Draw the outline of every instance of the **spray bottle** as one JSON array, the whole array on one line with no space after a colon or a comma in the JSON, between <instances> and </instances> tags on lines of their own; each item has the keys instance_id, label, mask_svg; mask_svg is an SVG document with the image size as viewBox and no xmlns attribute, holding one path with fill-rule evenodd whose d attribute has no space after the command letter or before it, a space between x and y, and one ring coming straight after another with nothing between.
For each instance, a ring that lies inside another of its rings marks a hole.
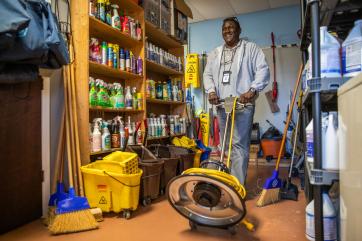
<instances>
[{"instance_id":1,"label":"spray bottle","mask_svg":"<svg viewBox=\"0 0 362 241\"><path fill-rule=\"evenodd\" d=\"M97 92L95 86L95 80L91 77L89 77L90 90L89 93L89 105L92 107L97 106L98 102L97 101Z\"/></svg>"},{"instance_id":2,"label":"spray bottle","mask_svg":"<svg viewBox=\"0 0 362 241\"><path fill-rule=\"evenodd\" d=\"M129 34L129 20L127 14L126 16L126 12L124 12L124 14L122 24L122 32Z\"/></svg>"},{"instance_id":3,"label":"spray bottle","mask_svg":"<svg viewBox=\"0 0 362 241\"><path fill-rule=\"evenodd\" d=\"M98 152L102 150L102 135L99 129L99 127L98 122L95 122L92 135L92 152Z\"/></svg>"},{"instance_id":4,"label":"spray bottle","mask_svg":"<svg viewBox=\"0 0 362 241\"><path fill-rule=\"evenodd\" d=\"M102 150L110 150L111 148L111 138L109 130L107 126L108 124L107 122L103 122L103 126L102 143Z\"/></svg>"},{"instance_id":5,"label":"spray bottle","mask_svg":"<svg viewBox=\"0 0 362 241\"><path fill-rule=\"evenodd\" d=\"M121 29L120 18L118 14L118 12L119 6L116 4L112 4L111 6L113 9L112 23L112 27L120 30Z\"/></svg>"},{"instance_id":6,"label":"spray bottle","mask_svg":"<svg viewBox=\"0 0 362 241\"><path fill-rule=\"evenodd\" d=\"M118 121L114 119L112 125L111 143L111 147L114 148L120 148L120 137Z\"/></svg>"},{"instance_id":7,"label":"spray bottle","mask_svg":"<svg viewBox=\"0 0 362 241\"><path fill-rule=\"evenodd\" d=\"M129 130L129 136L128 143L129 145L133 145L135 142L133 132L134 134L134 130L131 120L131 118L132 117L128 116L128 122L127 126Z\"/></svg>"}]
</instances>

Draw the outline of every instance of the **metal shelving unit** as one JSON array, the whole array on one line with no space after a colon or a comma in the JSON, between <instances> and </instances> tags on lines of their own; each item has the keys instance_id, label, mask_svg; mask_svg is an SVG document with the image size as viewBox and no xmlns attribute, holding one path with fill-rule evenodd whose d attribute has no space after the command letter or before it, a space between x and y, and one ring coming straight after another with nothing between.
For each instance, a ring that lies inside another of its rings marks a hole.
<instances>
[{"instance_id":1,"label":"metal shelving unit","mask_svg":"<svg viewBox=\"0 0 362 241\"><path fill-rule=\"evenodd\" d=\"M323 212L323 208L322 191L325 186L331 185L332 182L339 179L339 171L328 171L322 169L322 130L321 115L322 111L337 110L337 90L340 85L344 83L347 79L342 78L336 79L321 79L320 38L319 30L321 26L328 26L329 30L336 32L340 38L345 38L350 30L353 26L355 20L361 18L362 14L362 1L351 0L342 2L339 0L301 0L301 19L302 27L300 47L303 52L303 60L306 61L308 55L307 50L309 44L312 44L311 58L313 59L312 64L312 79L307 81L316 88L312 88L304 94L303 105L303 129L305 129L308 121L313 117L314 159L314 165L305 162L307 187L311 187L314 191L308 193L314 197L315 223L315 241L324 241ZM332 83L332 85L324 85L327 83Z\"/></svg>"}]
</instances>

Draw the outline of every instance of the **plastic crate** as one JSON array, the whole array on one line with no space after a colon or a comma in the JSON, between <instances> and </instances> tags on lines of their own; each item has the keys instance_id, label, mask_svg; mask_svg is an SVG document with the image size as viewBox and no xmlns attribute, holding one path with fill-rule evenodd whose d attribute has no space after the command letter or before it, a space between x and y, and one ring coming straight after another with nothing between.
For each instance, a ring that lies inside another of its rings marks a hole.
<instances>
[{"instance_id":1,"label":"plastic crate","mask_svg":"<svg viewBox=\"0 0 362 241\"><path fill-rule=\"evenodd\" d=\"M126 210L136 210L138 206L141 177L143 172L139 168L135 174L123 174L123 168L120 163L101 160L81 167L81 171L83 176L85 190L85 194L88 200L89 204L92 208L98 207L104 212L110 212L112 211L117 213Z\"/></svg>"},{"instance_id":2,"label":"plastic crate","mask_svg":"<svg viewBox=\"0 0 362 241\"><path fill-rule=\"evenodd\" d=\"M190 168L194 167L195 153L193 150L183 147L178 146L174 146L170 145L169 147L170 149L171 157L176 157L180 158L180 161L178 169L178 174L180 174L184 171Z\"/></svg>"},{"instance_id":3,"label":"plastic crate","mask_svg":"<svg viewBox=\"0 0 362 241\"><path fill-rule=\"evenodd\" d=\"M349 78L335 77L337 78L316 78L308 79L307 82L307 86L309 87L309 91L312 92L325 91L336 90L347 81L348 81Z\"/></svg>"},{"instance_id":4,"label":"plastic crate","mask_svg":"<svg viewBox=\"0 0 362 241\"><path fill-rule=\"evenodd\" d=\"M139 159L139 162L144 161L157 161L157 157L148 149L142 145L128 145L127 148L128 151L132 152L137 154Z\"/></svg>"},{"instance_id":5,"label":"plastic crate","mask_svg":"<svg viewBox=\"0 0 362 241\"><path fill-rule=\"evenodd\" d=\"M119 163L122 168L122 174L133 174L138 173L138 161L137 154L130 152L125 152L118 151L111 153L111 154L104 157L103 160L107 161L111 161Z\"/></svg>"}]
</instances>

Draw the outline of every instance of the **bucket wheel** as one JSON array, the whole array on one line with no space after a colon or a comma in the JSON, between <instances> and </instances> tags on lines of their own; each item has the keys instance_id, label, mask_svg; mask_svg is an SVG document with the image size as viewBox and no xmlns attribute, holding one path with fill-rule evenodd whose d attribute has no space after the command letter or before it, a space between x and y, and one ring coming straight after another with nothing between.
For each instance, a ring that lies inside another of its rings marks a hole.
<instances>
[{"instance_id":1,"label":"bucket wheel","mask_svg":"<svg viewBox=\"0 0 362 241\"><path fill-rule=\"evenodd\" d=\"M127 220L131 218L131 211L129 210L124 210L123 213L123 218L127 219Z\"/></svg>"}]
</instances>

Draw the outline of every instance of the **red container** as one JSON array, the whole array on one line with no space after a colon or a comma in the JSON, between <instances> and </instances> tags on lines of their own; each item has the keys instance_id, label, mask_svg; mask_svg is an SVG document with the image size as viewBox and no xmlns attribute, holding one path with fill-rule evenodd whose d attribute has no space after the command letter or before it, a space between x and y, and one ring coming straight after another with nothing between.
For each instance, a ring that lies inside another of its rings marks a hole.
<instances>
[{"instance_id":1,"label":"red container","mask_svg":"<svg viewBox=\"0 0 362 241\"><path fill-rule=\"evenodd\" d=\"M266 139L262 139L261 142L261 146L263 153L263 157L265 158L269 157L278 158L279 151L281 146L282 140ZM284 156L285 148L283 148L282 153L282 157Z\"/></svg>"}]
</instances>

